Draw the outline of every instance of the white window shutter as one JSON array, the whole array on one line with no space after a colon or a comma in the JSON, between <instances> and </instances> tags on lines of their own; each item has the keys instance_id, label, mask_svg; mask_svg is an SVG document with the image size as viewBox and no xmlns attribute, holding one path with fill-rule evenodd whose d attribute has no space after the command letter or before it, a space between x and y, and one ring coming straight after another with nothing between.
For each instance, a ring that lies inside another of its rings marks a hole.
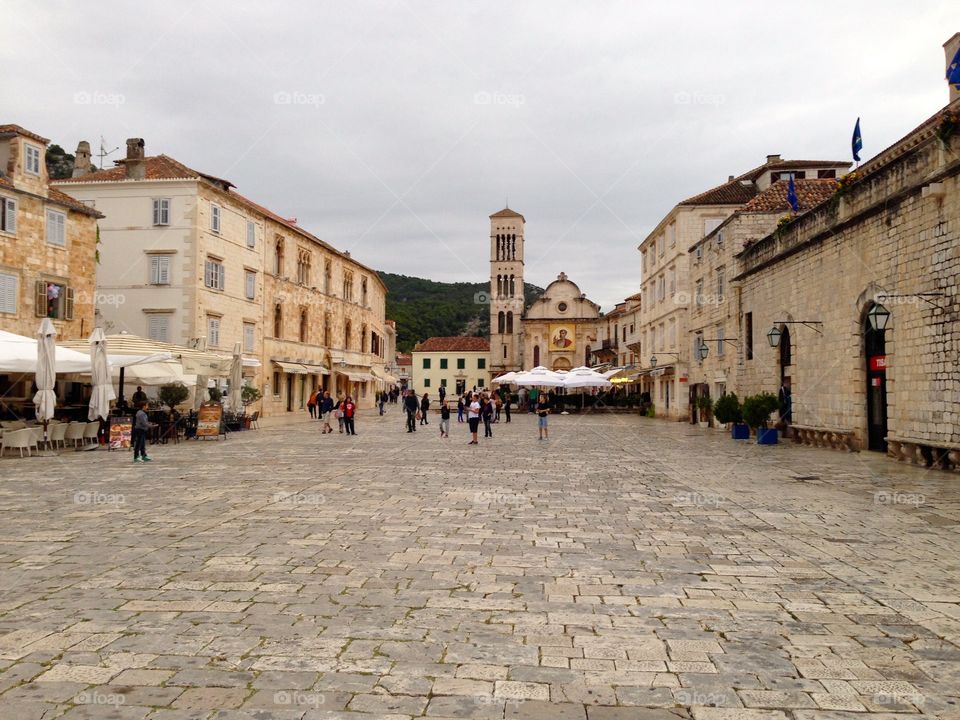
<instances>
[{"instance_id":1,"label":"white window shutter","mask_svg":"<svg viewBox=\"0 0 960 720\"><path fill-rule=\"evenodd\" d=\"M170 257L163 256L159 258L159 273L158 280L160 284L169 284L170 280Z\"/></svg>"},{"instance_id":2,"label":"white window shutter","mask_svg":"<svg viewBox=\"0 0 960 720\"><path fill-rule=\"evenodd\" d=\"M17 276L6 274L0 274L0 312L9 313L17 313Z\"/></svg>"},{"instance_id":3,"label":"white window shutter","mask_svg":"<svg viewBox=\"0 0 960 720\"><path fill-rule=\"evenodd\" d=\"M153 225L160 225L160 199L153 199Z\"/></svg>"},{"instance_id":4,"label":"white window shutter","mask_svg":"<svg viewBox=\"0 0 960 720\"><path fill-rule=\"evenodd\" d=\"M6 208L6 221L4 230L12 234L16 234L17 207L17 203L15 199L5 198Z\"/></svg>"}]
</instances>

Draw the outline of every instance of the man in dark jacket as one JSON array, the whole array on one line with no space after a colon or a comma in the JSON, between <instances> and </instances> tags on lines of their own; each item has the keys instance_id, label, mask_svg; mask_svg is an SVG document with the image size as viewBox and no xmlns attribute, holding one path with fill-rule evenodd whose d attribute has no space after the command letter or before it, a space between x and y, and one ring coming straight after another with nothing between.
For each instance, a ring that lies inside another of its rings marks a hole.
<instances>
[{"instance_id":1,"label":"man in dark jacket","mask_svg":"<svg viewBox=\"0 0 960 720\"><path fill-rule=\"evenodd\" d=\"M407 432L416 432L416 414L419 408L418 400L413 390L408 390L404 399L403 406L407 416Z\"/></svg>"}]
</instances>

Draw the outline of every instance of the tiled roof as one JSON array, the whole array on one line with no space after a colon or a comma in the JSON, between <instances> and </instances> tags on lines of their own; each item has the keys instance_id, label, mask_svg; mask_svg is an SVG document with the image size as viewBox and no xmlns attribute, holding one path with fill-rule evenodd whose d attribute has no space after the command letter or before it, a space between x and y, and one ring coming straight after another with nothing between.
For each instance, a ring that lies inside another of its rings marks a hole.
<instances>
[{"instance_id":1,"label":"tiled roof","mask_svg":"<svg viewBox=\"0 0 960 720\"><path fill-rule=\"evenodd\" d=\"M19 134L33 139L46 145L49 144L49 139L43 137L37 134L27 130L21 126L14 124L0 124L0 135Z\"/></svg>"},{"instance_id":2,"label":"tiled roof","mask_svg":"<svg viewBox=\"0 0 960 720\"><path fill-rule=\"evenodd\" d=\"M194 179L200 177L212 177L196 171L165 155L158 155L144 158L147 180L185 179ZM125 161L121 160L118 165L112 168L100 170L83 176L58 180L57 184L101 182L114 182L127 180Z\"/></svg>"},{"instance_id":3,"label":"tiled roof","mask_svg":"<svg viewBox=\"0 0 960 720\"><path fill-rule=\"evenodd\" d=\"M795 160L774 160L754 168L718 186L680 202L678 205L715 205L740 204L747 203L757 195L757 189L754 183L767 171L781 171L817 167L848 167L850 162L842 161Z\"/></svg>"},{"instance_id":4,"label":"tiled roof","mask_svg":"<svg viewBox=\"0 0 960 720\"><path fill-rule=\"evenodd\" d=\"M504 209L500 211L489 216L491 218L519 217L525 221L524 217L520 214L508 208L504 208Z\"/></svg>"},{"instance_id":5,"label":"tiled roof","mask_svg":"<svg viewBox=\"0 0 960 720\"><path fill-rule=\"evenodd\" d=\"M412 355L410 354L398 353L396 357L396 362L398 366L405 366L412 365Z\"/></svg>"},{"instance_id":6,"label":"tiled roof","mask_svg":"<svg viewBox=\"0 0 960 720\"><path fill-rule=\"evenodd\" d=\"M104 215L93 208L86 205L72 197L49 185L48 190L48 199L52 202L69 207L70 209L98 218L106 217Z\"/></svg>"},{"instance_id":7,"label":"tiled roof","mask_svg":"<svg viewBox=\"0 0 960 720\"><path fill-rule=\"evenodd\" d=\"M745 204L740 210L741 213L766 213L787 212L791 209L787 199L789 180L780 180ZM837 181L833 179L799 179L794 181L796 193L800 210L807 210L829 199L837 189Z\"/></svg>"},{"instance_id":8,"label":"tiled roof","mask_svg":"<svg viewBox=\"0 0 960 720\"><path fill-rule=\"evenodd\" d=\"M414 352L489 352L489 343L487 339L482 337L458 336L454 337L432 337L414 346Z\"/></svg>"}]
</instances>

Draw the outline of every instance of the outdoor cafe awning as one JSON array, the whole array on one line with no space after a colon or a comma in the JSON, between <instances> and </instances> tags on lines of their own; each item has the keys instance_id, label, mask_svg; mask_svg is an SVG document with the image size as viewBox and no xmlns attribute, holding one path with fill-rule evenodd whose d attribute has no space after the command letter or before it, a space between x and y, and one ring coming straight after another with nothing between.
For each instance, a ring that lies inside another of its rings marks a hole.
<instances>
[{"instance_id":1,"label":"outdoor cafe awning","mask_svg":"<svg viewBox=\"0 0 960 720\"><path fill-rule=\"evenodd\" d=\"M369 369L355 366L347 366L337 370L338 373L348 378L349 381L354 382L371 382L377 379L374 375L370 374Z\"/></svg>"},{"instance_id":2,"label":"outdoor cafe awning","mask_svg":"<svg viewBox=\"0 0 960 720\"><path fill-rule=\"evenodd\" d=\"M274 360L273 363L283 371L288 374L297 374L304 375L310 372L304 365L292 362Z\"/></svg>"},{"instance_id":3,"label":"outdoor cafe awning","mask_svg":"<svg viewBox=\"0 0 960 720\"><path fill-rule=\"evenodd\" d=\"M133 355L146 356L169 352L172 361L179 361L184 374L191 375L220 376L225 377L229 374L233 356L219 354L155 340L127 333L119 333L106 336L108 356ZM84 340L60 342L63 347L89 352L89 342Z\"/></svg>"},{"instance_id":4,"label":"outdoor cafe awning","mask_svg":"<svg viewBox=\"0 0 960 720\"><path fill-rule=\"evenodd\" d=\"M325 366L320 364L302 363L300 364L307 369L309 373L316 374L329 375L330 373L329 369Z\"/></svg>"}]
</instances>

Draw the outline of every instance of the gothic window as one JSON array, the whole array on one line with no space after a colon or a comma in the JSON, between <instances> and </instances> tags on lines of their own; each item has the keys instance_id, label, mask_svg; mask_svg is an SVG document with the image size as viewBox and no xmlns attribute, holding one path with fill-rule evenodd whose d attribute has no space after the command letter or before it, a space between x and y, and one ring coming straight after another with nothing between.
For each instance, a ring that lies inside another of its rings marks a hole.
<instances>
[{"instance_id":1,"label":"gothic window","mask_svg":"<svg viewBox=\"0 0 960 720\"><path fill-rule=\"evenodd\" d=\"M344 334L344 349L350 349L352 326L350 321L347 321L345 325Z\"/></svg>"},{"instance_id":2,"label":"gothic window","mask_svg":"<svg viewBox=\"0 0 960 720\"><path fill-rule=\"evenodd\" d=\"M365 306L367 305L367 295L368 295L367 291L368 287L367 280L364 276L361 281L361 295L362 299L361 304Z\"/></svg>"},{"instance_id":3,"label":"gothic window","mask_svg":"<svg viewBox=\"0 0 960 720\"><path fill-rule=\"evenodd\" d=\"M325 265L324 292L330 295L331 289L332 266L330 259L325 260Z\"/></svg>"},{"instance_id":4,"label":"gothic window","mask_svg":"<svg viewBox=\"0 0 960 720\"><path fill-rule=\"evenodd\" d=\"M516 236L514 233L511 237L511 259L516 261Z\"/></svg>"},{"instance_id":5,"label":"gothic window","mask_svg":"<svg viewBox=\"0 0 960 720\"><path fill-rule=\"evenodd\" d=\"M299 331L299 338L300 342L307 342L308 324L308 316L306 308L301 308Z\"/></svg>"},{"instance_id":6,"label":"gothic window","mask_svg":"<svg viewBox=\"0 0 960 720\"><path fill-rule=\"evenodd\" d=\"M534 345L533 350L533 363L534 367L540 366L540 349L539 345Z\"/></svg>"},{"instance_id":7,"label":"gothic window","mask_svg":"<svg viewBox=\"0 0 960 720\"><path fill-rule=\"evenodd\" d=\"M282 305L278 303L275 307L274 314L274 338L282 338Z\"/></svg>"},{"instance_id":8,"label":"gothic window","mask_svg":"<svg viewBox=\"0 0 960 720\"><path fill-rule=\"evenodd\" d=\"M277 236L275 247L275 274L279 276L283 276L284 256L284 241L282 237Z\"/></svg>"},{"instance_id":9,"label":"gothic window","mask_svg":"<svg viewBox=\"0 0 960 720\"><path fill-rule=\"evenodd\" d=\"M515 294L515 276L511 274L509 278L509 296L514 298Z\"/></svg>"},{"instance_id":10,"label":"gothic window","mask_svg":"<svg viewBox=\"0 0 960 720\"><path fill-rule=\"evenodd\" d=\"M503 293L502 279L502 275L497 274L497 287L496 296L501 297Z\"/></svg>"},{"instance_id":11,"label":"gothic window","mask_svg":"<svg viewBox=\"0 0 960 720\"><path fill-rule=\"evenodd\" d=\"M323 342L325 346L330 347L330 331L331 327L330 320L330 314L325 312L324 319Z\"/></svg>"},{"instance_id":12,"label":"gothic window","mask_svg":"<svg viewBox=\"0 0 960 720\"><path fill-rule=\"evenodd\" d=\"M368 329L366 325L363 325L361 335L361 352L367 353L367 337Z\"/></svg>"},{"instance_id":13,"label":"gothic window","mask_svg":"<svg viewBox=\"0 0 960 720\"><path fill-rule=\"evenodd\" d=\"M298 251L297 280L299 284L309 285L310 281L311 253L307 250L300 248Z\"/></svg>"},{"instance_id":14,"label":"gothic window","mask_svg":"<svg viewBox=\"0 0 960 720\"><path fill-rule=\"evenodd\" d=\"M501 235L497 233L496 238L496 258L498 261L502 259L502 244Z\"/></svg>"},{"instance_id":15,"label":"gothic window","mask_svg":"<svg viewBox=\"0 0 960 720\"><path fill-rule=\"evenodd\" d=\"M501 310L498 315L498 333L502 335L505 331L505 313Z\"/></svg>"},{"instance_id":16,"label":"gothic window","mask_svg":"<svg viewBox=\"0 0 960 720\"><path fill-rule=\"evenodd\" d=\"M511 335L514 332L513 327L513 314L512 310L507 312L506 327L506 332Z\"/></svg>"}]
</instances>

